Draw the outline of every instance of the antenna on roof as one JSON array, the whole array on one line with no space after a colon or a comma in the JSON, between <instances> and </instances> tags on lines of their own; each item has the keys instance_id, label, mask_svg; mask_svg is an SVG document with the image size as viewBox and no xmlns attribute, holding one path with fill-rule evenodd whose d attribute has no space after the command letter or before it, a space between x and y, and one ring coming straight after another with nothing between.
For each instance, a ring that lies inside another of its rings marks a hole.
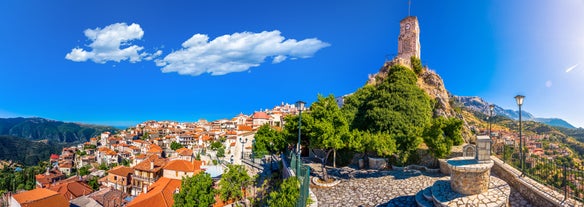
<instances>
[{"instance_id":1,"label":"antenna on roof","mask_svg":"<svg viewBox=\"0 0 584 207\"><path fill-rule=\"evenodd\" d=\"M411 6L411 0L408 0L408 16L410 16Z\"/></svg>"}]
</instances>

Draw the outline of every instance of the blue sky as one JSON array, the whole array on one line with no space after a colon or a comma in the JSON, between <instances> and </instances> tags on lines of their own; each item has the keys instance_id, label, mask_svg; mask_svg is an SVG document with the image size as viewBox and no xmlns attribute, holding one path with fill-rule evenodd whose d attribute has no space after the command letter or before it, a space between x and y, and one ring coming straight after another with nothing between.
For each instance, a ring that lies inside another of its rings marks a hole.
<instances>
[{"instance_id":1,"label":"blue sky","mask_svg":"<svg viewBox=\"0 0 584 207\"><path fill-rule=\"evenodd\" d=\"M396 54L400 20L407 16L408 1L294 1L286 2L264 1L243 2L239 1L50 1L23 1L10 0L0 2L0 23L3 27L0 38L3 45L0 51L0 117L25 116L39 116L58 120L126 126L148 120L197 121L200 117L212 120L272 107L283 102L293 103L297 100L314 101L318 93L341 95L353 92L364 84L369 74L376 73L386 59ZM513 97L518 94L526 95L524 109L539 117L560 117L578 126L584 126L584 84L584 0L546 1L414 1L410 12L420 20L423 62L442 76L448 90L457 95L478 96L506 108L516 108Z\"/></svg>"}]
</instances>

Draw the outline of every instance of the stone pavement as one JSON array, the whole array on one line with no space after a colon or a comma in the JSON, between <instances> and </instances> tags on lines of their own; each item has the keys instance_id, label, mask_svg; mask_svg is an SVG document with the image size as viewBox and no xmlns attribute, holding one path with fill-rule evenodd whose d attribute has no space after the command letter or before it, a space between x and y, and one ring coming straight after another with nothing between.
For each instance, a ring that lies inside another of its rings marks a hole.
<instances>
[{"instance_id":1,"label":"stone pavement","mask_svg":"<svg viewBox=\"0 0 584 207\"><path fill-rule=\"evenodd\" d=\"M311 184L311 189L317 197L319 207L338 206L397 206L401 207L406 206L416 206L415 198L415 194L427 187L431 186L436 181L442 179L449 179L449 177L438 173L426 173L418 171L375 171L357 170L347 167L336 169L330 169L329 174L339 177L343 181L334 187L322 188ZM516 191L511 189L510 206L528 207L532 205Z\"/></svg>"}]
</instances>

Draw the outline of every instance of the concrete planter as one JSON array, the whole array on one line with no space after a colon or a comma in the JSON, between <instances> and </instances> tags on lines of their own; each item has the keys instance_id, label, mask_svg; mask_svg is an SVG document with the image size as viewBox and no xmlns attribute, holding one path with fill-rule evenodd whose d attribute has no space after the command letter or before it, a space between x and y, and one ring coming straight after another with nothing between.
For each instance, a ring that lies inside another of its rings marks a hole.
<instances>
[{"instance_id":1,"label":"concrete planter","mask_svg":"<svg viewBox=\"0 0 584 207\"><path fill-rule=\"evenodd\" d=\"M445 159L438 159L439 163L440 172L445 175L450 175L450 169L447 163L447 160Z\"/></svg>"}]
</instances>

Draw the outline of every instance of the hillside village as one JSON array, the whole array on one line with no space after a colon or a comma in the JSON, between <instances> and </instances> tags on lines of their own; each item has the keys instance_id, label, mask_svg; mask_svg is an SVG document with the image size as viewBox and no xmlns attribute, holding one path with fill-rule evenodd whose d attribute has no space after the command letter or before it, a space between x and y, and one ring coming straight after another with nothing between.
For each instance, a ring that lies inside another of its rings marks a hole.
<instances>
[{"instance_id":1,"label":"hillside village","mask_svg":"<svg viewBox=\"0 0 584 207\"><path fill-rule=\"evenodd\" d=\"M85 143L77 146L64 148L60 155L50 155L50 166L45 173L36 175L36 189L9 195L10 206L69 206L69 204L79 206L171 206L174 202L172 195L180 190L182 176L191 176L198 173L209 173L217 185L225 164L242 164L242 157L251 153L255 132L261 125L268 124L273 127L281 127L285 116L299 113L295 106L283 103L271 109L257 111L250 115L240 114L232 118L213 121L200 120L193 123L185 123L169 121L148 121L114 134L105 132ZM215 142L220 142L224 150L211 150L210 145ZM100 189L94 191L90 185L92 179L96 179ZM84 167L89 175L79 175ZM218 207L223 205L220 199L216 198ZM172 149L178 142L180 149ZM223 155L217 151L224 151Z\"/></svg>"}]
</instances>

